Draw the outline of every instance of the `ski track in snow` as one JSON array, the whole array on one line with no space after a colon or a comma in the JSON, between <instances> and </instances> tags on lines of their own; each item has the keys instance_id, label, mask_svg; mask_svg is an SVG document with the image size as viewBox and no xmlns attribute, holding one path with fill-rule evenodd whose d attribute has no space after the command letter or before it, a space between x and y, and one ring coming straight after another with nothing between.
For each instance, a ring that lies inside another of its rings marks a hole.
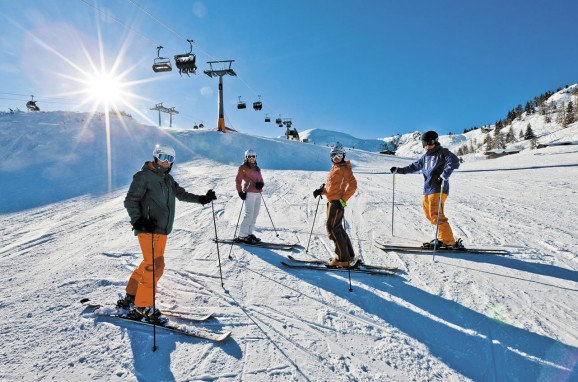
<instances>
[{"instance_id":1,"label":"ski track in snow","mask_svg":"<svg viewBox=\"0 0 578 382\"><path fill-rule=\"evenodd\" d=\"M5 271L0 308L4 349L0 354L0 380L24 380L169 381L194 380L237 381L428 381L577 380L578 340L578 239L575 227L578 167L554 167L558 163L576 163L578 158L571 149L553 148L541 150L540 166L535 168L536 156L529 154L489 161L467 162L454 174L446 210L455 235L464 239L466 246L510 249L511 256L439 253L433 263L431 253L385 252L373 246L373 240L413 246L432 239L435 228L424 219L421 209L422 175L396 176L394 230L392 237L392 175L385 172L391 165L409 163L408 159L353 152L347 156L352 159L360 188L345 209L346 228L357 252L368 264L399 265L398 277L351 274L352 293L347 274L283 268L280 263L290 253L297 257L328 259L334 250L325 232L326 199L317 204L310 193L326 180L327 171L263 168L265 205L261 207L256 234L265 241L298 243L303 247L291 252L216 243L212 207L177 202L176 221L165 252L166 269L158 288L158 307L196 314L215 312L216 317L198 325L213 330L233 330L230 338L219 344L157 331L158 351L152 352L152 331L84 313L78 301L85 296L96 302L113 303L141 258L137 240L132 234L123 203L126 185L106 195L85 195L31 209L0 215L0 264ZM219 198L213 204L218 235L222 239L233 237L242 204L233 185L237 164L225 165L202 158L177 165L172 174L186 190L200 194L213 187ZM289 159L293 144L239 135L246 146L262 147ZM310 150L312 163L325 148L297 144L302 157Z\"/></svg>"}]
</instances>

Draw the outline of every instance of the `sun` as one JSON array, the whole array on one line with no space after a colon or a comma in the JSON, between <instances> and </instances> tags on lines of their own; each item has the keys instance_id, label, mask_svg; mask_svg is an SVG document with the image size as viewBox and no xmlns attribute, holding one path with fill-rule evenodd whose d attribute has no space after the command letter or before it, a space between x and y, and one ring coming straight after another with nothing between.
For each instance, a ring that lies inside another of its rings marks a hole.
<instances>
[{"instance_id":1,"label":"sun","mask_svg":"<svg viewBox=\"0 0 578 382\"><path fill-rule=\"evenodd\" d=\"M108 106L114 106L123 101L123 86L124 84L122 78L113 75L109 73L97 73L89 77L86 82L87 86L86 91L88 97L97 104L100 104Z\"/></svg>"}]
</instances>

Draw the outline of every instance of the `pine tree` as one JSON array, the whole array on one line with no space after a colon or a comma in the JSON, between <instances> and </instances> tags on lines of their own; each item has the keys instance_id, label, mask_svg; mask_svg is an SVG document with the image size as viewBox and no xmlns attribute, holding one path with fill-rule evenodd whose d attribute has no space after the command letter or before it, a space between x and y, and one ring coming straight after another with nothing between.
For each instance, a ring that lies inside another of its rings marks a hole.
<instances>
[{"instance_id":1,"label":"pine tree","mask_svg":"<svg viewBox=\"0 0 578 382\"><path fill-rule=\"evenodd\" d=\"M511 125L506 135L505 141L507 142L505 143L511 143L515 142L515 137L513 132L513 128Z\"/></svg>"},{"instance_id":2,"label":"pine tree","mask_svg":"<svg viewBox=\"0 0 578 382\"><path fill-rule=\"evenodd\" d=\"M574 102L570 101L567 106L566 109L566 114L564 120L563 126L566 127L571 124L575 122L576 122L576 115L574 109L573 103Z\"/></svg>"},{"instance_id":3,"label":"pine tree","mask_svg":"<svg viewBox=\"0 0 578 382\"><path fill-rule=\"evenodd\" d=\"M530 140L536 138L534 133L531 127L531 125L532 124L528 123L526 131L524 135L524 139L526 140Z\"/></svg>"}]
</instances>

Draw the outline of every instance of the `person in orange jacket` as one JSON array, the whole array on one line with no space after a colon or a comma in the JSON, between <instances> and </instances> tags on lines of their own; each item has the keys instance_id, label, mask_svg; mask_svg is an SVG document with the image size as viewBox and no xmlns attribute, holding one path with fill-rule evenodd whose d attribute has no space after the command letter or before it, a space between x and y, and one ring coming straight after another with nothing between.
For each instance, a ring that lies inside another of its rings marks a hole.
<instances>
[{"instance_id":1,"label":"person in orange jacket","mask_svg":"<svg viewBox=\"0 0 578 382\"><path fill-rule=\"evenodd\" d=\"M350 239L346 232L343 224L344 210L346 203L356 191L357 187L357 182L353 174L351 163L345 160L345 151L342 145L338 143L332 148L330 155L333 164L328 176L326 183L312 193L315 198L322 195L326 195L328 201L327 206L327 218L326 227L330 240L334 241L336 257L329 263L333 266L344 267L348 267L354 263L355 254Z\"/></svg>"}]
</instances>

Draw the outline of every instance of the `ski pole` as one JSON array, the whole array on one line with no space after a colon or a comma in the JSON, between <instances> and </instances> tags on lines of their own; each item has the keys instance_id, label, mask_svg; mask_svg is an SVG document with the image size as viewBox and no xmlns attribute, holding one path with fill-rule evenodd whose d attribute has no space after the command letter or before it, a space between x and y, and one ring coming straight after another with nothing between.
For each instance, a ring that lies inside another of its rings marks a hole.
<instances>
[{"instance_id":1,"label":"ski pole","mask_svg":"<svg viewBox=\"0 0 578 382\"><path fill-rule=\"evenodd\" d=\"M233 237L233 241L236 236L237 230L239 223L240 219L244 204L245 201L243 199L242 204L239 214L237 224L235 228L235 231ZM232 260L232 256L231 256L233 245L234 244L231 244L230 249L229 256L227 257L231 260Z\"/></svg>"},{"instance_id":2,"label":"ski pole","mask_svg":"<svg viewBox=\"0 0 578 382\"><path fill-rule=\"evenodd\" d=\"M317 205L314 216L312 227L308 242L306 250L306 254L308 253L308 249L309 247L312 234L314 227L314 225L320 202L320 201L322 198L322 196L320 194L319 197Z\"/></svg>"},{"instance_id":3,"label":"ski pole","mask_svg":"<svg viewBox=\"0 0 578 382\"><path fill-rule=\"evenodd\" d=\"M262 201L263 199L263 204L264 204L268 214L273 227L276 234L276 237L279 237L279 234L277 232L272 219L267 206L264 199L263 195L261 192Z\"/></svg>"},{"instance_id":4,"label":"ski pole","mask_svg":"<svg viewBox=\"0 0 578 382\"><path fill-rule=\"evenodd\" d=\"M395 202L395 176L397 171L393 173L393 178L392 197L392 224L391 231L393 237L394 235L394 220Z\"/></svg>"},{"instance_id":5,"label":"ski pole","mask_svg":"<svg viewBox=\"0 0 578 382\"><path fill-rule=\"evenodd\" d=\"M224 290L224 285L222 273L222 269L221 264L219 247L217 230L215 214L213 201L211 201L212 212L214 224L215 234L215 239L217 250L219 268L220 272L221 284Z\"/></svg>"},{"instance_id":6,"label":"ski pole","mask_svg":"<svg viewBox=\"0 0 578 382\"><path fill-rule=\"evenodd\" d=\"M351 266L349 266L348 269L349 287L349 292L351 292L353 291L352 287L351 274ZM343 225L344 231L346 228L345 215L345 211L343 211Z\"/></svg>"},{"instance_id":7,"label":"ski pole","mask_svg":"<svg viewBox=\"0 0 578 382\"><path fill-rule=\"evenodd\" d=\"M438 239L438 235L439 227L440 217L442 206L442 200L443 192L445 181L446 180L442 178L441 188L440 190L438 210L436 227L434 244L433 257L432 258L435 263L435 257L437 249Z\"/></svg>"},{"instance_id":8,"label":"ski pole","mask_svg":"<svg viewBox=\"0 0 578 382\"><path fill-rule=\"evenodd\" d=\"M156 287L155 278L155 267L154 244L154 228L151 234L152 241L151 239L152 265L152 280L153 308L153 352L156 352L157 348L156 343L156 317L154 317L156 310L156 295L155 291ZM150 222L150 206L148 206L148 217Z\"/></svg>"}]
</instances>

